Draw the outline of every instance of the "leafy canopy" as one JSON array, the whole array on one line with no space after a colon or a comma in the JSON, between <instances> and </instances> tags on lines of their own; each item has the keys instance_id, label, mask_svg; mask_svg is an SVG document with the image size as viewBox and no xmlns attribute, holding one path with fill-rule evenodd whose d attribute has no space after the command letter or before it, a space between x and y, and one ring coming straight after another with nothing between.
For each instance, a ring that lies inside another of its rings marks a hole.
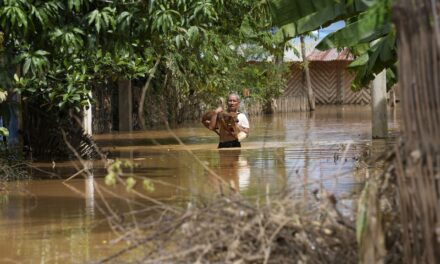
<instances>
[{"instance_id":1,"label":"leafy canopy","mask_svg":"<svg viewBox=\"0 0 440 264\"><path fill-rule=\"evenodd\" d=\"M160 70L155 77L159 83L169 75L176 92L184 95L195 92L200 95L224 95L230 90L239 90L245 86L256 85L251 82L252 78L243 78L243 75L250 76L253 71L247 70L246 57L238 52L239 47L244 48L243 43L262 48L269 53L274 53L283 48L283 43L276 40L268 30L271 24L267 3L248 0L159 0L143 1L121 0L106 1L88 0L6 0L0 2L0 22L2 33L4 51L1 56L0 86L23 94L25 99L30 100L37 98L50 108L59 109L74 109L78 111L89 102L92 89L96 89L118 79L147 79L155 62L160 61ZM267 94L277 94L281 87L267 86L274 90ZM262 74L254 73L256 77ZM259 93L260 89L254 89Z\"/></svg>"}]
</instances>

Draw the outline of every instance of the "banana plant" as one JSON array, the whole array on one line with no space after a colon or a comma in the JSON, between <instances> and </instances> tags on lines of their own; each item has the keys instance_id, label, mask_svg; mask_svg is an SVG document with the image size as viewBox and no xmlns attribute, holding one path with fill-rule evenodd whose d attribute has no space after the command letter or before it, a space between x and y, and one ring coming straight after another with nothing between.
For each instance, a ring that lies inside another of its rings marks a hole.
<instances>
[{"instance_id":1,"label":"banana plant","mask_svg":"<svg viewBox=\"0 0 440 264\"><path fill-rule=\"evenodd\" d=\"M305 1L295 0L291 1L285 0L271 0L271 9L275 24L280 27L279 33L286 37L294 37L304 32L309 32L318 29L338 20L345 20L345 27L327 36L317 45L318 49L324 50L332 48L341 48L348 47L357 58L349 67L357 75L351 87L355 90L363 88L374 78L374 74L386 69L388 73L387 87L391 87L395 81L395 64L397 60L395 42L395 35L391 20L391 12L392 0L381 1L377 0L329 0Z\"/></svg>"},{"instance_id":2,"label":"banana plant","mask_svg":"<svg viewBox=\"0 0 440 264\"><path fill-rule=\"evenodd\" d=\"M318 0L312 1L290 0L270 0L269 4L273 18L274 24L279 27L283 27L291 35L296 36L318 29L339 20L354 16L368 9L373 4L368 0Z\"/></svg>"},{"instance_id":3,"label":"banana plant","mask_svg":"<svg viewBox=\"0 0 440 264\"><path fill-rule=\"evenodd\" d=\"M338 48L349 47L351 51L357 58L347 67L357 74L352 84L352 90L358 90L367 86L374 78L376 74L386 69L387 73L387 88L389 89L396 83L396 70L395 65L397 61L396 46L396 36L394 27L391 20L391 14L392 0L386 0L382 1L377 1L366 10L353 19L347 19L345 27L326 36L316 47L321 50L326 50L332 48Z\"/></svg>"}]
</instances>

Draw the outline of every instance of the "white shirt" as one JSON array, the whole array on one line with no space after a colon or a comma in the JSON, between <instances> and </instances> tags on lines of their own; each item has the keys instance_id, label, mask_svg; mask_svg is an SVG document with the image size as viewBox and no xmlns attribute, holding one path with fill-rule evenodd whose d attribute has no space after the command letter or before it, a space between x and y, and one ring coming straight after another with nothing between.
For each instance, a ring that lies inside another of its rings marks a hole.
<instances>
[{"instance_id":1,"label":"white shirt","mask_svg":"<svg viewBox=\"0 0 440 264\"><path fill-rule=\"evenodd\" d=\"M240 112L237 116L238 121L238 125L244 128L250 128L249 122L245 114L241 113Z\"/></svg>"}]
</instances>

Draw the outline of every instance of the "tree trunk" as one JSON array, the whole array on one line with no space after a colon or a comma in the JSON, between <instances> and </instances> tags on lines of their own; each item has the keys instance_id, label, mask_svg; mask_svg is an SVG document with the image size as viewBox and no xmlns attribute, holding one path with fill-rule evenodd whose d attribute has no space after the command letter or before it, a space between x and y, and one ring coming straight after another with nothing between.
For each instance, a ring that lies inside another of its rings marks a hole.
<instances>
[{"instance_id":1,"label":"tree trunk","mask_svg":"<svg viewBox=\"0 0 440 264\"><path fill-rule=\"evenodd\" d=\"M304 36L300 36L301 46L301 53L303 61L304 70L306 78L307 96L309 104L310 111L314 111L315 109L315 99L311 83L309 68L309 62L307 61L305 45Z\"/></svg>"},{"instance_id":2,"label":"tree trunk","mask_svg":"<svg viewBox=\"0 0 440 264\"><path fill-rule=\"evenodd\" d=\"M9 122L7 126L9 132L9 136L7 138L7 145L10 150L15 149L21 151L23 144L23 138L20 134L23 130L21 105L22 105L21 95L17 93L13 92L9 92L7 103L7 108L9 112ZM16 68L16 75L21 78L21 69L18 65ZM3 118L3 123L5 120ZM4 126L7 124L3 124Z\"/></svg>"},{"instance_id":3,"label":"tree trunk","mask_svg":"<svg viewBox=\"0 0 440 264\"><path fill-rule=\"evenodd\" d=\"M107 133L111 132L113 127L112 106L116 105L112 96L113 89L117 89L112 81L107 81L103 83L98 83L92 90L92 96L95 100L92 111L93 120L92 125L94 133L98 134L103 133Z\"/></svg>"},{"instance_id":4,"label":"tree trunk","mask_svg":"<svg viewBox=\"0 0 440 264\"><path fill-rule=\"evenodd\" d=\"M132 90L132 84L130 80L119 80L118 83L119 97L118 101L119 123L119 131L133 131L133 123L132 119L133 113Z\"/></svg>"},{"instance_id":5,"label":"tree trunk","mask_svg":"<svg viewBox=\"0 0 440 264\"><path fill-rule=\"evenodd\" d=\"M440 51L440 27L438 15L439 6L438 1L426 0L415 1L407 0L398 0L393 12L396 25L399 63L399 83L401 95L403 127L403 143L399 148L395 163L398 181L402 228L404 259L406 263L440 263L440 178L440 74L440 65L439 61Z\"/></svg>"}]
</instances>

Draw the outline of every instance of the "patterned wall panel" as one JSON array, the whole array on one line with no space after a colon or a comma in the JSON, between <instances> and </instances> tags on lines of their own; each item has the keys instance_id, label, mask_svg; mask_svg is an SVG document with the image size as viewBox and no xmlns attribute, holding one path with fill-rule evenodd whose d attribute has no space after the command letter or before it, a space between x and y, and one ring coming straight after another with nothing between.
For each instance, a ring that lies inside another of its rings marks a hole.
<instances>
[{"instance_id":1,"label":"patterned wall panel","mask_svg":"<svg viewBox=\"0 0 440 264\"><path fill-rule=\"evenodd\" d=\"M293 64L291 68L291 75L287 82L283 95L286 97L291 97L302 96L306 95L305 91L304 82L304 76L303 72L297 64Z\"/></svg>"},{"instance_id":2,"label":"patterned wall panel","mask_svg":"<svg viewBox=\"0 0 440 264\"><path fill-rule=\"evenodd\" d=\"M346 104L356 104L365 105L369 104L371 99L370 90L369 88L365 88L357 92L352 91L351 88L351 84L354 78L354 74L353 74L348 71L344 71L344 102Z\"/></svg>"},{"instance_id":3,"label":"patterned wall panel","mask_svg":"<svg viewBox=\"0 0 440 264\"><path fill-rule=\"evenodd\" d=\"M353 74L345 69L345 62L331 61L315 61L310 63L310 69L311 81L316 100L316 104L369 104L371 98L369 89L364 89L358 92L353 92L351 89L351 83L354 78ZM287 82L284 93L284 97L301 96L306 96L305 78L302 70L299 64L297 62L291 66L291 76Z\"/></svg>"},{"instance_id":4,"label":"patterned wall panel","mask_svg":"<svg viewBox=\"0 0 440 264\"><path fill-rule=\"evenodd\" d=\"M310 68L311 81L316 100L316 104L335 104L337 100L336 96L337 92L337 71L334 64L326 63L313 63L312 61Z\"/></svg>"}]
</instances>

